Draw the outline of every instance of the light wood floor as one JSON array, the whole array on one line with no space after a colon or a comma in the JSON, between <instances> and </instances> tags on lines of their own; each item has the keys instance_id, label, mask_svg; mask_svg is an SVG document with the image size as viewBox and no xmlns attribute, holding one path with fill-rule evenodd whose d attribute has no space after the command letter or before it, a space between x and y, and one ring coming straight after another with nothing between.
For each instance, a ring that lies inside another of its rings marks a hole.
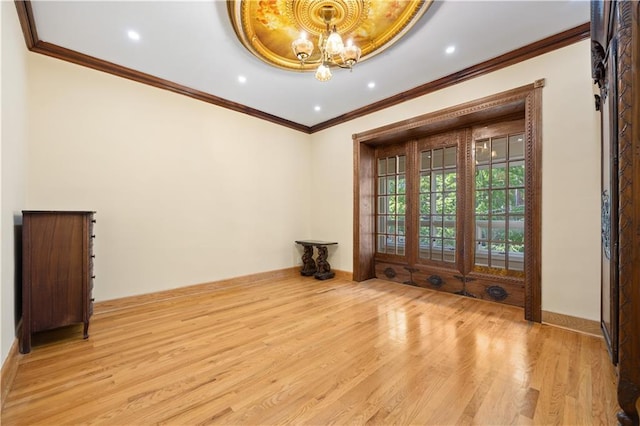
<instances>
[{"instance_id":1,"label":"light wood floor","mask_svg":"<svg viewBox=\"0 0 640 426\"><path fill-rule=\"evenodd\" d=\"M359 283L336 279L323 282L308 278L296 277L223 287L199 294L95 313L92 320L89 340L81 340L81 326L57 332L58 341L45 341L21 358L18 371L2 412L2 424L87 424L132 425L141 424L355 424L564 424L614 424L616 411L614 377L602 339L549 326L524 322L521 309L377 280Z\"/></svg>"}]
</instances>

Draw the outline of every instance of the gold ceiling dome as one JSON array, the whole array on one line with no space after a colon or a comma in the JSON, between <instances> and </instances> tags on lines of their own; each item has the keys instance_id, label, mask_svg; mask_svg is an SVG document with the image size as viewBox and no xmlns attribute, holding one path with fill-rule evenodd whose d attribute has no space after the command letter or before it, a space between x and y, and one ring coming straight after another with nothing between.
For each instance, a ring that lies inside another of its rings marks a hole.
<instances>
[{"instance_id":1,"label":"gold ceiling dome","mask_svg":"<svg viewBox=\"0 0 640 426\"><path fill-rule=\"evenodd\" d=\"M238 38L249 51L262 60L277 67L294 70L313 70L319 66L348 68L384 50L400 38L414 25L430 6L432 0L228 0L227 5L230 18ZM338 43L327 49L327 41ZM311 40L318 41L315 46ZM342 37L347 38L343 44Z\"/></svg>"}]
</instances>

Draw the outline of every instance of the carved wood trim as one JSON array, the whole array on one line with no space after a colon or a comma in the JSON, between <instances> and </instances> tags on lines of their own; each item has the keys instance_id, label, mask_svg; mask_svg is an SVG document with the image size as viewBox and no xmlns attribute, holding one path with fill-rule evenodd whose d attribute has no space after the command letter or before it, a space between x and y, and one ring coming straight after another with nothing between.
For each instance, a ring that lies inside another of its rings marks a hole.
<instances>
[{"instance_id":1,"label":"carved wood trim","mask_svg":"<svg viewBox=\"0 0 640 426\"><path fill-rule=\"evenodd\" d=\"M618 1L617 5L619 25L618 38L618 148L618 184L619 196L618 200L619 258L619 365L618 401L623 411L617 417L622 424L638 424L638 414L635 403L640 396L640 315L638 309L640 302L640 192L638 188L640 184L640 102L640 77L638 67L640 63L640 37L639 33L640 15L638 2Z\"/></svg>"},{"instance_id":2,"label":"carved wood trim","mask_svg":"<svg viewBox=\"0 0 640 426\"><path fill-rule=\"evenodd\" d=\"M464 134L463 146L466 147L461 157L462 164L467 165L463 171L463 180L461 193L464 200L472 200L472 187L471 182L475 182L475 177L472 168L473 161L475 155L472 149L472 145L473 133L471 128L466 128ZM469 232L463 236L464 241L462 249L461 260L461 271L465 276L473 272L474 260L471 256L466 254L471 252L475 242L475 232ZM465 206L463 220L468 223L472 223L473 219L473 210Z\"/></svg>"},{"instance_id":3,"label":"carved wood trim","mask_svg":"<svg viewBox=\"0 0 640 426\"><path fill-rule=\"evenodd\" d=\"M538 86L527 95L525 114L525 130L527 143L525 179L529 202L526 203L525 212L525 239L526 252L525 271L525 318L532 321L541 322L541 270L542 248L541 240L542 218L541 210L542 200L542 178L541 174L542 166L542 86Z\"/></svg>"},{"instance_id":4,"label":"carved wood trim","mask_svg":"<svg viewBox=\"0 0 640 426\"><path fill-rule=\"evenodd\" d=\"M546 38L473 66L356 110L347 113L313 126L308 126L293 122L253 108L147 74L49 43L41 41L38 36L30 0L14 0L27 48L31 51L63 60L186 96L299 131L304 133L311 134L427 94L526 60L580 41L589 37L589 22Z\"/></svg>"},{"instance_id":5,"label":"carved wood trim","mask_svg":"<svg viewBox=\"0 0 640 426\"><path fill-rule=\"evenodd\" d=\"M389 145L455 129L475 123L488 121L524 113L525 119L525 133L528 149L525 155L528 166L526 174L527 188L531 188L530 201L525 213L527 226L525 237L529 246L525 268L525 290L528 300L525 306L525 319L533 321L541 322L541 161L542 137L541 118L542 92L543 80L534 83L480 99L353 135L354 145L354 195L354 280L359 281L370 278L372 272L375 276L374 257L375 244L362 246L362 241L372 241L374 230L371 226L375 217L375 193L373 187L368 198L362 191L363 186L372 185L373 179L365 177L359 170L367 170L372 166L372 157L375 147Z\"/></svg>"},{"instance_id":6,"label":"carved wood trim","mask_svg":"<svg viewBox=\"0 0 640 426\"><path fill-rule=\"evenodd\" d=\"M431 133L444 131L448 128L460 127L475 122L493 119L524 110L524 103L529 92L534 89L534 85L530 84L458 105L422 115L374 129L358 133L353 136L356 141L373 145L391 143L403 139L418 138L426 136Z\"/></svg>"}]
</instances>

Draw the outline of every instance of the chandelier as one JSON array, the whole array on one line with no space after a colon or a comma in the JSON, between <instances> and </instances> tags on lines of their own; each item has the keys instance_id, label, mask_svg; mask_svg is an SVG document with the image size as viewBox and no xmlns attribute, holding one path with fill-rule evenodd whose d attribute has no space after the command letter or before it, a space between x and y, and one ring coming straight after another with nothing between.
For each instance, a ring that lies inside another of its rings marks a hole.
<instances>
[{"instance_id":1,"label":"chandelier","mask_svg":"<svg viewBox=\"0 0 640 426\"><path fill-rule=\"evenodd\" d=\"M330 80L332 71L338 68L351 68L388 48L404 36L421 17L431 4L431 0L261 0L226 0L229 16L235 32L239 40L249 52L265 63L282 69L294 71L313 71L320 81ZM305 32L296 40L301 31ZM353 41L345 40L351 36Z\"/></svg>"},{"instance_id":2,"label":"chandelier","mask_svg":"<svg viewBox=\"0 0 640 426\"><path fill-rule=\"evenodd\" d=\"M311 62L306 61L312 56L314 48L313 42L306 37L306 33L302 32L299 38L292 42L291 46L295 56L300 62L301 69L306 63L318 63L319 65L315 73L315 78L320 81L329 81L332 77L331 66L352 70L352 67L359 61L361 54L361 49L355 45L350 38L345 45L332 22L335 16L335 9L329 5L322 6L321 15L326 27L325 33L319 35L318 46L320 53L319 58Z\"/></svg>"}]
</instances>

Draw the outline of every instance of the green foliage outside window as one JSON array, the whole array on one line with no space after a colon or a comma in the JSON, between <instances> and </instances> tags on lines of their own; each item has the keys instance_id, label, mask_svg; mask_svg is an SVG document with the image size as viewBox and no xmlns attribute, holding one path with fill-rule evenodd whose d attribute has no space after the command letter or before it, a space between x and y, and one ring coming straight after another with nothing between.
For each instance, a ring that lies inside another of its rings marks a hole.
<instances>
[{"instance_id":1,"label":"green foliage outside window","mask_svg":"<svg viewBox=\"0 0 640 426\"><path fill-rule=\"evenodd\" d=\"M519 161L489 166L480 166L476 167L475 182L476 189L475 196L475 205L476 221L479 226L481 234L475 238L485 240L479 243L481 247L486 247L489 239L492 243L492 251L520 253L524 253L524 227L517 222L524 222L525 204L525 192L524 188L525 176L525 170L524 161ZM492 220L492 235L487 235L489 220ZM507 236L506 225L508 220L510 230Z\"/></svg>"}]
</instances>

